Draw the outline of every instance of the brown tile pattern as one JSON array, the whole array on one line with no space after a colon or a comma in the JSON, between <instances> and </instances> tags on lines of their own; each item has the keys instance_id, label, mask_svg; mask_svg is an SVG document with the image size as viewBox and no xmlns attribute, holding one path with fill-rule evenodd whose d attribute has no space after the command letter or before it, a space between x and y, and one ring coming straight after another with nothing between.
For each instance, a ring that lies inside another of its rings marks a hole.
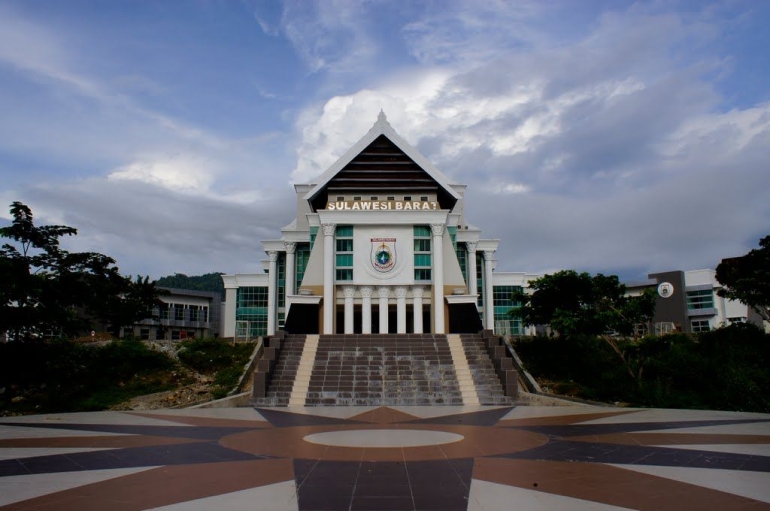
<instances>
[{"instance_id":1,"label":"brown tile pattern","mask_svg":"<svg viewBox=\"0 0 770 511\"><path fill-rule=\"evenodd\" d=\"M492 482L638 510L681 511L686 509L743 510L769 509L770 505L755 500L697 486L600 464L521 460L479 459L474 468L474 478Z\"/></svg>"},{"instance_id":2,"label":"brown tile pattern","mask_svg":"<svg viewBox=\"0 0 770 511\"><path fill-rule=\"evenodd\" d=\"M673 467L719 468L770 474L770 456L736 454L671 448L664 445L743 443L747 445L770 444L770 423L765 417L690 421L633 422L641 411L611 410L579 415L566 409L562 416L503 420L510 407L490 408L463 414L448 407L439 416L422 418L419 407L412 413L379 406L347 419L325 417L277 409L258 410L267 422L238 419L184 416L154 412L141 415L169 421L170 425L70 424L14 423L13 428L59 428L65 436L72 430L128 433L132 435L1 439L0 448L47 447L111 447L112 450L0 460L0 489L5 477L135 467L160 467L50 494L6 506L1 509L131 510L179 503L280 482L295 481L298 508L304 511L350 509L467 510L473 479L635 509L770 509L770 504L738 495L619 468L610 464L632 464ZM456 433L464 438L449 444L382 448L333 446L305 442L309 434L391 429ZM738 425L752 422L760 432L767 423L768 434L743 435L676 433L677 429L701 425ZM628 414L628 422L583 424L589 420Z\"/></svg>"}]
</instances>

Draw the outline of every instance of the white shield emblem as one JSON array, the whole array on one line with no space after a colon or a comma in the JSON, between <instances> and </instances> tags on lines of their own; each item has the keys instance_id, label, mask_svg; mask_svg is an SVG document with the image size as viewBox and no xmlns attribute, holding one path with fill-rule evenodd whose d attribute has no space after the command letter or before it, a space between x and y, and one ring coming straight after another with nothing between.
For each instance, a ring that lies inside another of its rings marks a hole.
<instances>
[{"instance_id":1,"label":"white shield emblem","mask_svg":"<svg viewBox=\"0 0 770 511\"><path fill-rule=\"evenodd\" d=\"M388 272L394 268L396 261L396 238L371 238L371 242L372 246L371 251L371 262L373 267L378 271L384 273Z\"/></svg>"}]
</instances>

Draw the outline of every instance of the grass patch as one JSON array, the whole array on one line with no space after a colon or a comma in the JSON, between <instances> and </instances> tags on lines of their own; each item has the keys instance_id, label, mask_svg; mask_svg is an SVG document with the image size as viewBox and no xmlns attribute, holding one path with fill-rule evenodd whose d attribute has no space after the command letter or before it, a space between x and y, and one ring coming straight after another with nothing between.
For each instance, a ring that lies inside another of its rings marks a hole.
<instances>
[{"instance_id":1,"label":"grass patch","mask_svg":"<svg viewBox=\"0 0 770 511\"><path fill-rule=\"evenodd\" d=\"M212 388L212 393L215 399L224 398L237 383L245 365L249 360L254 348L253 344L248 343L244 344L238 343L234 344L220 339L206 338L208 339L195 339L182 342L182 347L178 353L178 357L181 363L202 374L212 376L214 384Z\"/></svg>"}]
</instances>

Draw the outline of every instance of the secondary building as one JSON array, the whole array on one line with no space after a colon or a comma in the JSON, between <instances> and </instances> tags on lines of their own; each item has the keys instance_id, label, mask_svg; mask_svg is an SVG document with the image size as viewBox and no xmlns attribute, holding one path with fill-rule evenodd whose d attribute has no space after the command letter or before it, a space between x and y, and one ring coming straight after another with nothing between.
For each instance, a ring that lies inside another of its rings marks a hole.
<instances>
[{"instance_id":1,"label":"secondary building","mask_svg":"<svg viewBox=\"0 0 770 511\"><path fill-rule=\"evenodd\" d=\"M716 271L709 269L684 271L673 271L649 274L648 279L640 282L631 282L626 284L629 294L638 294L652 287L657 293L655 314L651 325L647 328L650 333L660 334L676 331L695 333L707 331L734 323L751 322L763 326L762 318L750 307L740 302L723 298L716 293L722 287L716 279Z\"/></svg>"}]
</instances>

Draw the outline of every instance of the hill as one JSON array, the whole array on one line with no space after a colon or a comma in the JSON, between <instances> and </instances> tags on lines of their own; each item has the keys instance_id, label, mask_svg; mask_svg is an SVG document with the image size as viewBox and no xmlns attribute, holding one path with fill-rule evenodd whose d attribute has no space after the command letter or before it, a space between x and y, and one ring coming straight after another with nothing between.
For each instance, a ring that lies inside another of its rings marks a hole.
<instances>
[{"instance_id":1,"label":"hill","mask_svg":"<svg viewBox=\"0 0 770 511\"><path fill-rule=\"evenodd\" d=\"M164 287L182 289L219 292L224 300L224 285L221 276L224 273L215 272L197 276L189 276L179 273L169 276L161 277L157 282L157 286Z\"/></svg>"}]
</instances>

